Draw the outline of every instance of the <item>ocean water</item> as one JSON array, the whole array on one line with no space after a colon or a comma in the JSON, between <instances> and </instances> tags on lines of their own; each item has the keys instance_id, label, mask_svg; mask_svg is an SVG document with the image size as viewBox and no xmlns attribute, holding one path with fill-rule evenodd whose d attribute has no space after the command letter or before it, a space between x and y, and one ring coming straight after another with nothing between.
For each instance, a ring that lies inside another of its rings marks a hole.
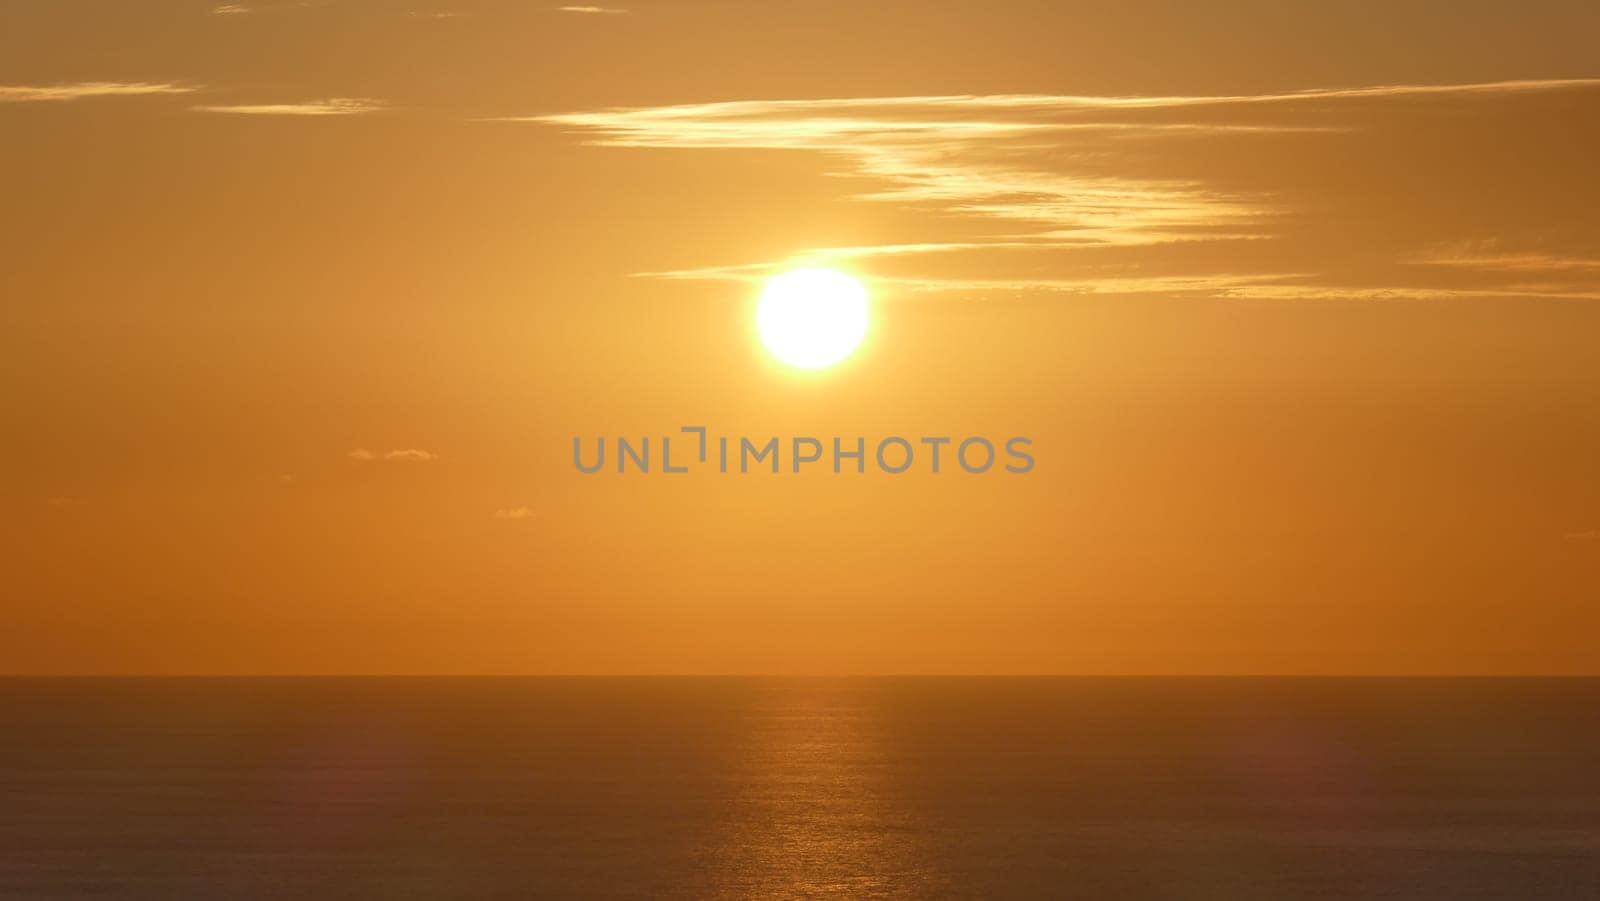
<instances>
[{"instance_id":1,"label":"ocean water","mask_svg":"<svg viewBox=\"0 0 1600 901\"><path fill-rule=\"evenodd\" d=\"M233 898L852 898L1315 899L1330 898L1600 898L1600 680L914 678L854 679L720 678L0 679L0 897Z\"/></svg>"}]
</instances>

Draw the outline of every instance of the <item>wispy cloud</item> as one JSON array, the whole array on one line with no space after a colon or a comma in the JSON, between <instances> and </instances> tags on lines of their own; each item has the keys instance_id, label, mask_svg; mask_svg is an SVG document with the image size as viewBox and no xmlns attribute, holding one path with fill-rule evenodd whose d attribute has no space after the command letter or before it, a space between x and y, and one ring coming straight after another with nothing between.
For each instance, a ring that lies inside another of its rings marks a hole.
<instances>
[{"instance_id":1,"label":"wispy cloud","mask_svg":"<svg viewBox=\"0 0 1600 901\"><path fill-rule=\"evenodd\" d=\"M1417 265L1439 266L1490 272L1520 273L1600 273L1600 257L1572 257L1537 251L1498 250L1495 246L1496 242L1474 242L1467 245L1430 252L1412 257L1408 261Z\"/></svg>"},{"instance_id":2,"label":"wispy cloud","mask_svg":"<svg viewBox=\"0 0 1600 901\"><path fill-rule=\"evenodd\" d=\"M77 83L36 86L0 86L0 103L15 102L63 102L91 98L125 97L192 93L197 87L170 83L81 82Z\"/></svg>"},{"instance_id":3,"label":"wispy cloud","mask_svg":"<svg viewBox=\"0 0 1600 901\"><path fill-rule=\"evenodd\" d=\"M505 520L523 520L535 517L535 512L526 506L521 506L513 508L507 508L496 510L493 518Z\"/></svg>"},{"instance_id":4,"label":"wispy cloud","mask_svg":"<svg viewBox=\"0 0 1600 901\"><path fill-rule=\"evenodd\" d=\"M232 15L247 14L253 11L250 7L240 4L223 4L212 7L211 13L217 15Z\"/></svg>"},{"instance_id":5,"label":"wispy cloud","mask_svg":"<svg viewBox=\"0 0 1600 901\"><path fill-rule=\"evenodd\" d=\"M353 461L363 463L377 462L422 463L434 462L439 459L438 455L430 451L419 449L395 449L380 453L363 448L349 451L346 456Z\"/></svg>"},{"instance_id":6,"label":"wispy cloud","mask_svg":"<svg viewBox=\"0 0 1600 901\"><path fill-rule=\"evenodd\" d=\"M922 292L1004 292L1045 291L1068 294L1144 294L1230 296L1263 296L1278 287L1275 283L1309 276L1292 273L1248 274L1213 273L1200 275L1144 276L1126 275L1074 278L1029 277L1025 278L955 278L947 276L924 277L891 275L874 277L875 284ZM716 267L637 273L639 277L664 279L751 282L761 281L770 275L775 264L757 263ZM816 265L836 262L825 254L809 253L783 261L780 265ZM1282 286L1287 292L1296 286Z\"/></svg>"},{"instance_id":7,"label":"wispy cloud","mask_svg":"<svg viewBox=\"0 0 1600 901\"><path fill-rule=\"evenodd\" d=\"M1405 188L1419 179L1409 160L1382 150L1398 141L1447 147L1457 168L1423 172L1422 176L1480 181L1472 166L1505 168L1489 157L1474 158L1482 112L1506 119L1505 141L1534 134L1557 104L1526 99L1563 93L1588 112L1600 94L1600 79L1552 79L1445 85L1397 85L1237 95L1158 96L966 95L726 101L506 118L568 128L595 145L660 150L801 151L831 162L830 172L872 185L849 196L856 201L893 204L925 214L926 234L906 233L880 245L800 248L784 259L709 262L641 276L750 280L797 261L855 260L870 263L882 280L922 290L972 290L975 284L1007 289L1194 292L1220 296L1293 297L1529 296L1588 299L1600 291L1600 276L1586 255L1523 248L1514 253L1427 260L1388 240L1363 244L1361 216L1438 243L1460 237L1437 232L1461 226L1459 213L1443 209L1450 197L1475 196L1467 185L1441 190L1437 209L1424 197L1401 217L1377 185ZM1445 267L1479 269L1478 278L1448 277ZM1520 226L1513 208L1498 219L1509 231ZM1322 272L1307 264L1332 260ZM984 274L972 273L981 255Z\"/></svg>"},{"instance_id":8,"label":"wispy cloud","mask_svg":"<svg viewBox=\"0 0 1600 901\"><path fill-rule=\"evenodd\" d=\"M602 15L616 15L628 13L627 9L619 8L583 5L553 7L554 11L568 13Z\"/></svg>"},{"instance_id":9,"label":"wispy cloud","mask_svg":"<svg viewBox=\"0 0 1600 901\"><path fill-rule=\"evenodd\" d=\"M1368 286L1340 284L1279 284L1222 285L1215 291L1216 296L1257 299L1300 300L1441 300L1477 298L1508 298L1583 300L1600 300L1600 290L1590 290L1568 285L1530 285L1508 288L1453 288L1418 285ZM1265 281L1278 282L1284 280L1273 278Z\"/></svg>"},{"instance_id":10,"label":"wispy cloud","mask_svg":"<svg viewBox=\"0 0 1600 901\"><path fill-rule=\"evenodd\" d=\"M937 110L982 109L991 100L995 109L1023 109L1021 98L892 98L852 101L737 102L536 117L535 121L576 127L600 134L593 143L610 146L663 148L808 150L848 159L853 174L883 181L887 187L859 199L934 206L948 212L1046 225L1049 231L1032 235L1036 243L1069 244L1103 243L1122 244L1156 243L1196 236L1191 227L1204 227L1208 238L1240 233L1268 213L1262 199L1216 191L1195 182L1081 174L1021 166L1005 151L1059 145L1070 135L1088 131L1174 133L1182 123L1068 123L925 117ZM1201 131L1238 130L1241 125L1191 126Z\"/></svg>"},{"instance_id":11,"label":"wispy cloud","mask_svg":"<svg viewBox=\"0 0 1600 901\"><path fill-rule=\"evenodd\" d=\"M221 114L283 116L341 116L366 114L381 111L389 106L384 101L365 98L329 98L293 103L219 105L198 105L191 108L196 111Z\"/></svg>"},{"instance_id":12,"label":"wispy cloud","mask_svg":"<svg viewBox=\"0 0 1600 901\"><path fill-rule=\"evenodd\" d=\"M1403 98L1438 96L1485 96L1600 88L1600 78L1538 79L1444 85L1402 85L1337 89L1319 89L1246 95L1103 96L1038 94L969 95L918 95L879 97L730 101L622 109L524 118L528 120L611 126L620 130L649 121L691 123L715 120L734 121L766 116L783 118L832 111L987 111L1010 114L1085 111L1114 109L1137 110L1272 104L1305 105L1307 101Z\"/></svg>"}]
</instances>

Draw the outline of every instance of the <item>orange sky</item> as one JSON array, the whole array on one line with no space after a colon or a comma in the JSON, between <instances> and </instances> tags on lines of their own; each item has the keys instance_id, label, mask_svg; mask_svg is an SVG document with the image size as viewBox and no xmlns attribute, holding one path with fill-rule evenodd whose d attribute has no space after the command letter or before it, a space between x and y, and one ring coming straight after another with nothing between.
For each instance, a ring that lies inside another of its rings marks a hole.
<instances>
[{"instance_id":1,"label":"orange sky","mask_svg":"<svg viewBox=\"0 0 1600 901\"><path fill-rule=\"evenodd\" d=\"M1159 673L1596 673L1600 622L1600 270L1600 10L1591 3L1333 3L1320 12L1278 3L619 3L613 12L569 12L526 1L131 3L17 0L0 8L0 353L5 361L0 423L0 671L36 673L716 673L720 672ZM579 475L570 462L573 437L664 435L698 423L727 436L1029 435L1038 466L1025 476L942 474ZM762 277L803 262L848 268L869 284L875 317L867 344L840 367L803 376L769 361L753 336L753 302Z\"/></svg>"}]
</instances>

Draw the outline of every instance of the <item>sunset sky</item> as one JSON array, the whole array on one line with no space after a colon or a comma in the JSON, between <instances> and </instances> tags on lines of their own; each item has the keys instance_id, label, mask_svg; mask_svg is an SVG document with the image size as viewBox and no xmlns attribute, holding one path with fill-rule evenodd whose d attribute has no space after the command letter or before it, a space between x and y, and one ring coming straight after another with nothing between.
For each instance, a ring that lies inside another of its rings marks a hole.
<instances>
[{"instance_id":1,"label":"sunset sky","mask_svg":"<svg viewBox=\"0 0 1600 901\"><path fill-rule=\"evenodd\" d=\"M526 0L242 3L0 0L0 673L1600 673L1600 7L1591 1L1288 4L1275 2L640 2L565 7ZM1030 473L579 474L572 440L672 435L687 424L734 436L1030 436L1037 465ZM764 279L799 265L854 272L871 294L872 330L839 366L805 373L774 362L755 337L754 304Z\"/></svg>"}]
</instances>

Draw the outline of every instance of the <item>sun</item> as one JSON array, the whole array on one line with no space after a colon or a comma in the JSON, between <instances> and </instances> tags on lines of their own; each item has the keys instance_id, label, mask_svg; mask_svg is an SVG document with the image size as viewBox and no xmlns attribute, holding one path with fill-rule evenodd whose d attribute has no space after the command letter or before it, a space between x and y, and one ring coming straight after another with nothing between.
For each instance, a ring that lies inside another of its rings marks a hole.
<instances>
[{"instance_id":1,"label":"sun","mask_svg":"<svg viewBox=\"0 0 1600 901\"><path fill-rule=\"evenodd\" d=\"M788 365L808 369L822 368L843 360L861 343L868 329L867 291L857 279L839 271L821 268L800 268L777 275L768 281L757 304L756 321L762 341L771 354Z\"/></svg>"}]
</instances>

